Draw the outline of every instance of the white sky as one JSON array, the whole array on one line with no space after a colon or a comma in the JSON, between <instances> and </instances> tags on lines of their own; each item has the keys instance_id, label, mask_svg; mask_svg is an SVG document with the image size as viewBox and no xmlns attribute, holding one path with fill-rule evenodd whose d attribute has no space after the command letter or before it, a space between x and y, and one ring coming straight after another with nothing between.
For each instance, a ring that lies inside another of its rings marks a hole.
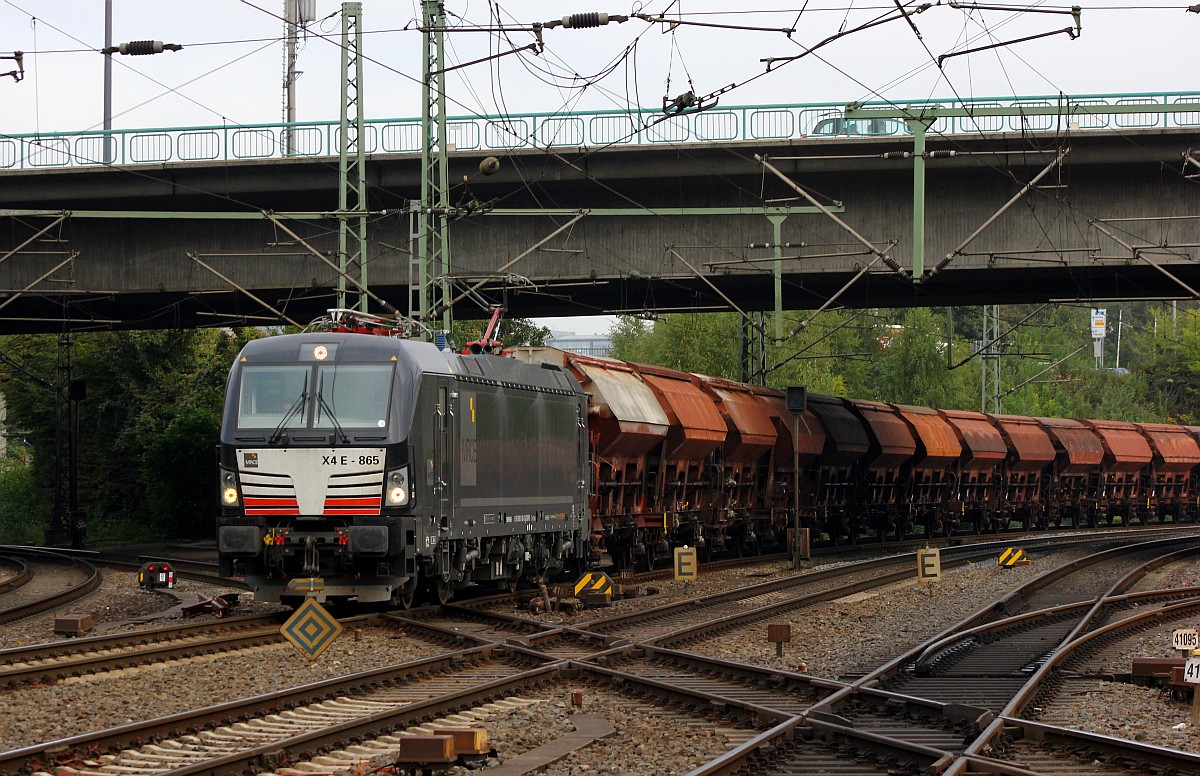
<instances>
[{"instance_id":1,"label":"white sky","mask_svg":"<svg viewBox=\"0 0 1200 776\"><path fill-rule=\"evenodd\" d=\"M791 57L842 29L852 29L896 9L887 0L643 0L635 5L602 0L584 2L445 0L446 9L463 29L501 21L516 28L584 11L667 13L686 21L776 29L795 27L794 34L678 26L673 32L637 19L596 29L548 29L542 55L526 52L463 68L446 75L451 116L661 106L664 99L691 89L702 96L734 83L739 85L720 97L722 107L741 105L969 97L1200 90L1195 40L1200 32L1200 14L1186 13L1187 2L1083 1L1082 35L1073 41L1065 34L947 59L941 73L931 60L941 54L1061 29L1073 24L1069 15L1015 12L1019 9L1067 9L1065 2L992 2L1015 10L955 10L944 1L913 17L920 39L903 19L843 37L810 56L764 75L763 56ZM141 0L114 0L114 43L147 39L184 44L184 51L142 57L114 56L113 121L115 128L169 127L276 122L282 116L283 0L209 0L188 3ZM85 130L102 126L103 0L0 0L0 54L25 51L25 80L0 79L0 135ZM364 106L369 119L420 115L421 35L413 29L420 17L420 2L363 0ZM298 120L337 120L339 113L339 2L316 0L317 20L300 49L297 100ZM531 33L513 30L504 41L494 34L461 31L447 35L450 65L531 43ZM608 326L570 326L585 334ZM12 68L13 62L0 59L0 73Z\"/></svg>"}]
</instances>

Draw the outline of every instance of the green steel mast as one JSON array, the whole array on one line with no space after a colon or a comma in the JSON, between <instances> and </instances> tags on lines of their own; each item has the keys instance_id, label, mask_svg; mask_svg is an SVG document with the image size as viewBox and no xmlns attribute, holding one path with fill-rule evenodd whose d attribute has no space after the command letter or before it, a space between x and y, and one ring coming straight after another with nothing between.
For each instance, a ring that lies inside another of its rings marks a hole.
<instances>
[{"instance_id":1,"label":"green steel mast","mask_svg":"<svg viewBox=\"0 0 1200 776\"><path fill-rule=\"evenodd\" d=\"M449 334L452 321L449 276L451 266L447 216L449 205L448 143L447 139L445 105L444 40L445 12L440 0L422 0L423 17L422 152L422 176L420 201L412 204L415 211L416 249L414 260L417 265L419 287L415 300L410 300L410 315L431 330L438 328L431 319L436 313L441 312L441 330Z\"/></svg>"},{"instance_id":2,"label":"green steel mast","mask_svg":"<svg viewBox=\"0 0 1200 776\"><path fill-rule=\"evenodd\" d=\"M357 308L362 312L368 312L366 247L367 203L364 175L365 160L363 146L364 110L362 100L362 62L360 54L362 39L361 22L362 6L360 2L347 2L342 5L342 39L341 67L343 71L339 136L339 215L338 264L337 307L346 308L346 275L353 267L358 266L361 288Z\"/></svg>"}]
</instances>

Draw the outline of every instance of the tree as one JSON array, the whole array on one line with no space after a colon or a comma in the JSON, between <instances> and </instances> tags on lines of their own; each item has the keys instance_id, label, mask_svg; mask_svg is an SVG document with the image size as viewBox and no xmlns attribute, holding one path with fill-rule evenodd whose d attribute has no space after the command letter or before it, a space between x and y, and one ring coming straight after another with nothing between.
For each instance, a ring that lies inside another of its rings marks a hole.
<instances>
[{"instance_id":1,"label":"tree","mask_svg":"<svg viewBox=\"0 0 1200 776\"><path fill-rule=\"evenodd\" d=\"M41 524L30 519L30 508L38 501L38 493L31 466L18 458L0 459L0 541L12 544L33 544L40 543L42 536Z\"/></svg>"},{"instance_id":2,"label":"tree","mask_svg":"<svg viewBox=\"0 0 1200 776\"><path fill-rule=\"evenodd\" d=\"M972 405L972 398L964 381L965 373L949 371L946 362L946 328L943 321L927 308L912 308L904 314L901 325L888 329L877 359L872 370L874 390L869 398L897 403L952 409L961 409Z\"/></svg>"},{"instance_id":3,"label":"tree","mask_svg":"<svg viewBox=\"0 0 1200 776\"><path fill-rule=\"evenodd\" d=\"M238 331L216 330L94 333L74 336L72 376L86 383L87 399L79 404L79 502L93 540L107 536L208 535L215 491L213 450L217 444L225 380L234 357L245 341L262 334L251 329ZM9 408L8 426L26 430L34 452L31 472L43 510L28 517L36 524L47 526L54 497L54 477L60 455L55 454L55 393L9 369L4 391ZM0 346L29 371L52 382L57 381L57 337L24 336L6 338Z\"/></svg>"}]
</instances>

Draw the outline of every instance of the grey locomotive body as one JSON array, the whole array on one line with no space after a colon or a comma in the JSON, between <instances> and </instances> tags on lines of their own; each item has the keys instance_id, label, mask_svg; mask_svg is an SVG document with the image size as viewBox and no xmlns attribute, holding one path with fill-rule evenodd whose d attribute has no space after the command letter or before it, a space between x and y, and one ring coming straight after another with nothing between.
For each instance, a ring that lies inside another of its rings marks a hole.
<instances>
[{"instance_id":1,"label":"grey locomotive body","mask_svg":"<svg viewBox=\"0 0 1200 776\"><path fill-rule=\"evenodd\" d=\"M478 584L511 589L524 578L550 578L579 569L587 553L589 477L585 395L574 377L558 367L528 365L509 358L453 354L426 343L362 333L325 332L269 337L248 343L234 364L228 381L220 444L221 515L218 519L218 548L222 575L246 579L258 600L286 601L308 596L324 600L390 601L410 605L420 590L443 602L458 588Z\"/></svg>"}]
</instances>

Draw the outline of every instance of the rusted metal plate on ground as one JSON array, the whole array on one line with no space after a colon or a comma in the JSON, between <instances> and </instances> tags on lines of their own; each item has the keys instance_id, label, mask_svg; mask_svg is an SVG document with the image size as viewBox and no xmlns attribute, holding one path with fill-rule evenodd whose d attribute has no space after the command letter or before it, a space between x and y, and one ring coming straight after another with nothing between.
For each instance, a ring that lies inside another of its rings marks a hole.
<instances>
[{"instance_id":1,"label":"rusted metal plate on ground","mask_svg":"<svg viewBox=\"0 0 1200 776\"><path fill-rule=\"evenodd\" d=\"M68 614L57 616L54 621L54 632L57 634L75 636L81 635L90 631L93 626L93 614Z\"/></svg>"},{"instance_id":2,"label":"rusted metal plate on ground","mask_svg":"<svg viewBox=\"0 0 1200 776\"><path fill-rule=\"evenodd\" d=\"M415 735L399 737L400 747L394 758L395 763L411 763L416 764L439 763L449 763L455 761L457 757L454 745L454 738L449 735Z\"/></svg>"},{"instance_id":3,"label":"rusted metal plate on ground","mask_svg":"<svg viewBox=\"0 0 1200 776\"><path fill-rule=\"evenodd\" d=\"M489 753L490 749L488 731L484 728L467 728L433 727L432 736L448 736L452 738L454 753L459 754L476 755Z\"/></svg>"}]
</instances>

